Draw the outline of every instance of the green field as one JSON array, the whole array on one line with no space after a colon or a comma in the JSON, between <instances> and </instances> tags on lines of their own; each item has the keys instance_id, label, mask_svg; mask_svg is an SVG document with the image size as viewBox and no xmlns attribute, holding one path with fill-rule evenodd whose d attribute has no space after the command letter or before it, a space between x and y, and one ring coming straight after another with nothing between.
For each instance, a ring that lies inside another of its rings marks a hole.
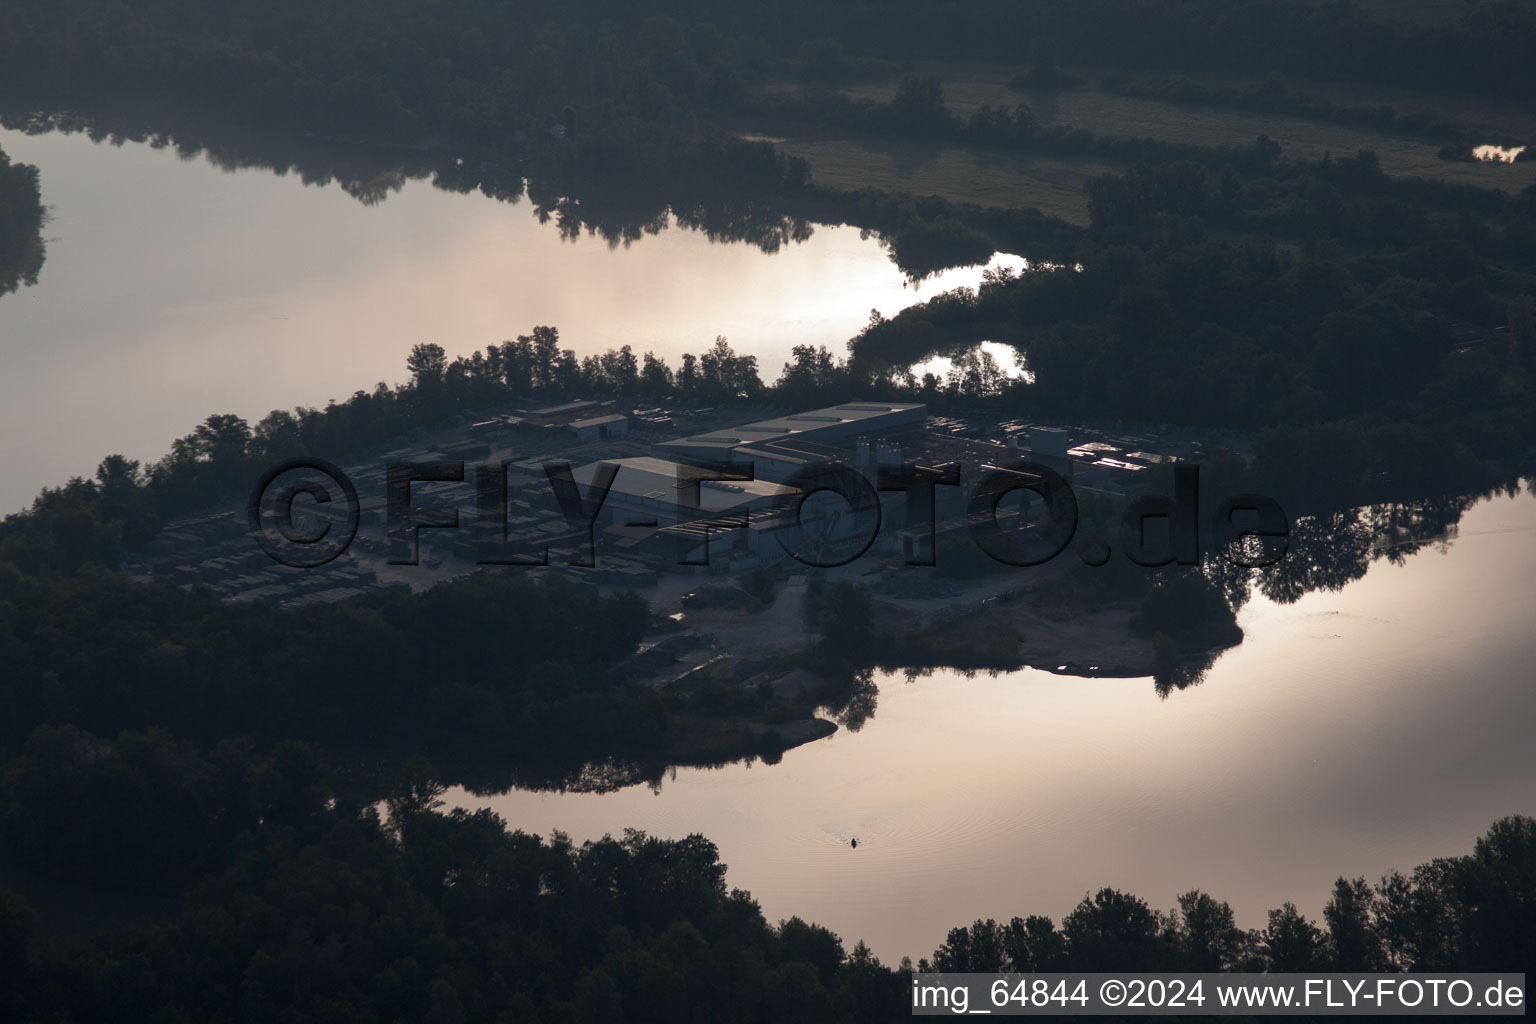
<instances>
[{"instance_id":1,"label":"green field","mask_svg":"<svg viewBox=\"0 0 1536 1024\"><path fill-rule=\"evenodd\" d=\"M1104 161L1049 157L1026 157L958 147L842 139L793 138L779 141L780 151L809 160L815 184L854 189L868 186L890 191L903 191L918 195L936 195L952 201L999 207L1033 207L1074 224L1087 225L1088 219L1084 181L1092 175L1125 170L1123 166Z\"/></svg>"},{"instance_id":2,"label":"green field","mask_svg":"<svg viewBox=\"0 0 1536 1024\"><path fill-rule=\"evenodd\" d=\"M963 118L985 103L1011 106L1025 101L1043 123L1064 123L1107 137L1145 137L1200 145L1247 144L1262 133L1279 142L1287 156L1316 160L1325 154L1348 155L1367 148L1376 152L1387 174L1469 183L1514 192L1536 182L1536 163L1508 164L1453 162L1439 159L1440 141L1289 115L1251 112L1099 93L1094 74L1083 89L1051 93L1013 91L1006 85L1014 67L933 64L919 67L919 71L941 75L948 105ZM1401 112L1431 108L1466 121L1522 135L1536 133L1536 117L1518 108L1474 109L1468 98L1376 89L1367 94L1353 92L1338 84L1289 83L1294 90L1319 95L1340 102L1394 104ZM1021 161L1020 181L1008 184L995 173L983 183L988 198L1037 188L1027 168L1038 161ZM890 100L900 79L894 77L851 84L844 91L851 97ZM1056 159L1046 181L1059 187L1060 171L1082 166L1068 159ZM854 171L845 161L836 173L841 179ZM890 167L881 170L876 162L870 171L890 175ZM961 186L950 178L948 195ZM949 164L963 164L957 156Z\"/></svg>"}]
</instances>

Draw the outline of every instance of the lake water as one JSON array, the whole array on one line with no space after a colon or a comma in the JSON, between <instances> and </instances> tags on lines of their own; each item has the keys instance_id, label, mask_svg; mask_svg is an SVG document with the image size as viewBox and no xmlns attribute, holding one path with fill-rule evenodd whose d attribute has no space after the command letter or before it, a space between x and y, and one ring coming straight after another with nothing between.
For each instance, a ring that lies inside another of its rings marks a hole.
<instances>
[{"instance_id":1,"label":"lake water","mask_svg":"<svg viewBox=\"0 0 1536 1024\"><path fill-rule=\"evenodd\" d=\"M771 921L797 914L867 943L885 960L930 955L951 927L980 918L1045 913L1059 920L1085 893L1113 885L1169 909L1179 893L1198 887L1230 902L1243 927L1263 927L1266 911L1289 899L1317 918L1335 877L1406 871L1434 857L1461 854L1499 816L1536 813L1535 665L1536 499L1523 494L1479 503L1463 517L1457 539L1393 565L1383 561L1338 593L1316 592L1287 607L1256 597L1239 616L1248 639L1219 659L1201 685L1158 699L1151 679L1086 679L1032 670L969 679L943 672L909 683L901 676L881 678L877 712L862 728L788 751L780 764L678 771L654 793L644 786L607 794L449 794L455 805L493 808L516 826L542 835L559 828L579 841L634 827L672 838L699 831L719 845L730 885L751 890Z\"/></svg>"},{"instance_id":2,"label":"lake water","mask_svg":"<svg viewBox=\"0 0 1536 1024\"><path fill-rule=\"evenodd\" d=\"M1473 148L1473 155L1476 160L1491 162L1514 162L1525 150L1526 146L1511 147L1507 148L1493 145L1483 145Z\"/></svg>"},{"instance_id":3,"label":"lake water","mask_svg":"<svg viewBox=\"0 0 1536 1024\"><path fill-rule=\"evenodd\" d=\"M604 795L513 793L457 801L497 809L518 827L586 839L632 826L670 837L701 831L720 845L732 885L751 889L772 919L798 914L870 943L883 958L928 955L951 927L984 915L1063 914L1087 891L1113 884L1165 906L1196 885L1232 902L1243 926L1262 926L1264 911L1291 898L1315 915L1337 874L1370 876L1465 850L1495 817L1536 811L1536 691L1528 683L1536 645L1529 618L1536 587L1536 502L1524 495L1477 505L1447 549L1376 567L1349 587L1281 607L1257 598L1241 614L1248 640L1218 661L1201 686L1159 700L1149 679L1083 679L1032 671L971 679L944 672L916 682L883 678L877 714L863 729L790 751L780 764L679 771L655 793L643 787ZM20 508L41 486L89 472L108 450L153 459L210 412L232 411L253 420L274 408L317 403L402 376L409 346L429 339L462 354L547 322L581 354L629 343L673 361L724 334L773 377L795 343L823 343L839 352L875 307L888 315L941 289L979 280L979 267L910 287L879 245L851 229L823 229L770 257L747 244L717 244L675 227L621 249L590 238L566 243L528 208L410 183L378 207L259 170L232 173L144 146L99 147L82 136L0 134L0 145L16 160L38 164L53 216L41 284L0 300L0 458L6 468L0 510Z\"/></svg>"},{"instance_id":4,"label":"lake water","mask_svg":"<svg viewBox=\"0 0 1536 1024\"><path fill-rule=\"evenodd\" d=\"M887 315L948 288L979 283L982 267L957 270L911 285L878 242L849 227L816 227L810 238L769 255L746 243L719 244L677 226L615 249L596 237L563 242L554 223L540 224L528 203L509 204L412 181L377 207L364 206L336 186L314 187L261 170L226 172L205 161L134 143L114 147L59 133L33 136L0 129L0 145L14 160L37 165L52 218L46 227L47 258L39 283L0 300L0 462L0 514L24 507L41 487L90 473L109 451L154 460L210 413L233 412L254 422L273 409L316 404L406 377L405 356L416 342L437 341L453 357L549 324L558 327L564 344L583 355L630 343L638 354L652 349L676 368L684 352L702 353L722 334L739 350L756 354L764 380L774 380L795 344L823 344L840 356L875 307ZM993 264L1021 267L1023 260L999 255Z\"/></svg>"}]
</instances>

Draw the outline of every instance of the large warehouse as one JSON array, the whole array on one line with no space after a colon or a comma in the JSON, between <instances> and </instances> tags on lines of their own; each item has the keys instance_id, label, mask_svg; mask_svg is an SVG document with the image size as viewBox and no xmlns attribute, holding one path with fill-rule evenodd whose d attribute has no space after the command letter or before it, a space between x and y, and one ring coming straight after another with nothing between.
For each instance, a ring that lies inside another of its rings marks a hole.
<instances>
[{"instance_id":1,"label":"large warehouse","mask_svg":"<svg viewBox=\"0 0 1536 1024\"><path fill-rule=\"evenodd\" d=\"M641 524L664 528L681 523L767 509L788 503L799 492L793 488L765 481L717 481L706 479L710 474L697 468L658 458L638 457L606 460L619 468L598 518L599 526ZM585 497L595 478L599 464L594 462L573 470L573 477Z\"/></svg>"},{"instance_id":2,"label":"large warehouse","mask_svg":"<svg viewBox=\"0 0 1536 1024\"><path fill-rule=\"evenodd\" d=\"M854 402L760 421L657 444L656 451L684 461L753 461L758 467L758 477L784 479L792 465L820 461L829 456L822 446L837 445L861 436L889 436L923 428L926 421L926 406L920 403L866 403Z\"/></svg>"}]
</instances>

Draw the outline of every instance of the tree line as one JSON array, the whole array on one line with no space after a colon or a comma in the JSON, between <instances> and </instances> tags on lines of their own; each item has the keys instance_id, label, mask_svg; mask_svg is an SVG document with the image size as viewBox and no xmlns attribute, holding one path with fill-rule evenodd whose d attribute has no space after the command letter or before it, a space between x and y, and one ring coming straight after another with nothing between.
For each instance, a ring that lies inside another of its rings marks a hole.
<instances>
[{"instance_id":1,"label":"tree line","mask_svg":"<svg viewBox=\"0 0 1536 1024\"><path fill-rule=\"evenodd\" d=\"M767 90L752 94L742 105L767 124L782 132L834 132L993 148L1019 152L1098 157L1105 160L1161 162L1188 160L1214 166L1232 164L1241 169L1264 169L1274 160L1269 145L1203 144L1145 137L1103 136L1065 122L1041 122L1027 103L1003 104L984 102L965 119L949 108L940 76L932 73L907 73L900 77L892 99L885 101L854 97L817 82L798 91Z\"/></svg>"},{"instance_id":2,"label":"tree line","mask_svg":"<svg viewBox=\"0 0 1536 1024\"><path fill-rule=\"evenodd\" d=\"M1175 908L1164 912L1129 894L1106 888L1086 897L1056 926L1048 916L1013 917L1005 925L989 919L953 929L931 957L918 962L923 972L1188 971L1227 972L1408 972L1469 970L1471 964L1524 963L1536 949L1536 930L1528 910L1531 865L1536 862L1536 821L1512 816L1495 823L1466 856L1434 859L1405 874L1393 870L1373 885L1363 877L1337 879L1324 908L1321 927L1289 902L1269 912L1263 929L1240 929L1230 905L1196 889L1178 896Z\"/></svg>"},{"instance_id":3,"label":"tree line","mask_svg":"<svg viewBox=\"0 0 1536 1024\"><path fill-rule=\"evenodd\" d=\"M1307 118L1382 129L1446 141L1464 149L1474 143L1520 145L1523 140L1454 118L1433 109L1401 110L1391 103L1341 103L1297 89L1281 74L1274 71L1260 80L1215 85L1176 74L1138 77L1123 71L1106 76L1099 84L1101 91L1110 94L1254 111L1296 114Z\"/></svg>"},{"instance_id":4,"label":"tree line","mask_svg":"<svg viewBox=\"0 0 1536 1024\"><path fill-rule=\"evenodd\" d=\"M858 3L794 3L770 13L721 2L647 5L642 10L610 0L425 10L400 0L379 5L277 3L253 20L183 1L123 9L97 0L10 4L0 37L8 93L51 98L58 108L112 96L213 102L257 124L285 122L316 131L493 138L554 128L606 138L631 153L652 150L641 130L685 136L696 118L724 110L776 67L837 69L844 61L826 41L884 61L949 60L1085 64L1204 71L1276 72L1334 80L1388 82L1528 97L1536 83L1521 56L1536 37L1536 18L1518 3L1479 4L1433 27L1340 4L1320 6L1292 0L1251 0L1238 4L1168 0L1108 0L1088 6L1056 2L899 5L875 19Z\"/></svg>"},{"instance_id":5,"label":"tree line","mask_svg":"<svg viewBox=\"0 0 1536 1024\"><path fill-rule=\"evenodd\" d=\"M851 365L896 367L987 339L1009 342L1020 350L1034 381L1009 383L995 405L1021 414L1254 429L1253 478L1267 494L1277 481L1299 510L1481 489L1527 458L1536 438L1536 187L1513 197L1487 190L1387 178L1372 154L1317 161L1280 161L1277 148L1263 171L1185 161L1136 167L1089 181L1091 229L1063 266L1032 266L1022 273L989 274L978 288L953 291L871 323L850 343Z\"/></svg>"},{"instance_id":6,"label":"tree line","mask_svg":"<svg viewBox=\"0 0 1536 1024\"><path fill-rule=\"evenodd\" d=\"M405 587L381 588L354 600L286 610L265 603L226 603L205 589L135 584L92 567L72 575L30 576L0 563L0 647L9 665L0 686L0 750L14 750L39 728L70 725L106 736L155 727L206 746L233 735L318 741L342 754L377 760L412 751L431 752L446 768L505 760L510 766L549 767L552 778L608 757L659 760L684 733L667 701L651 690L623 681L610 670L633 651L649 624L648 605L634 593L605 597L552 573L485 573L413 596ZM508 638L506 622L521 624Z\"/></svg>"},{"instance_id":7,"label":"tree line","mask_svg":"<svg viewBox=\"0 0 1536 1024\"><path fill-rule=\"evenodd\" d=\"M887 967L868 948L795 916L771 925L749 893L730 888L716 847L701 835L666 841L637 832L582 843L512 831L492 812L442 811L443 788L425 761L402 767L381 810L332 793L319 750L292 742L261 751L226 750L201 763L156 735L125 736L113 745L62 733L39 740L0 780L6 816L59 814L37 765L72 749L88 768L73 794L80 814L118 822L113 844L136 866L162 848L178 865L197 850L195 880L155 910L65 939L46 926L26 898L0 888L0 1004L9 1019L261 1020L278 1008L289 1020L468 1021L676 1020L679 1013L721 1021L882 1021L906 1010L915 971L1509 971L1536 953L1531 864L1536 861L1536 821L1518 816L1496 822L1467 855L1438 859L1370 884L1362 878L1337 880L1318 924L1288 903L1270 913L1263 929L1240 929L1228 904L1195 889L1161 912L1134 895L1107 888L1085 897L1060 923L1038 914L953 928L932 956ZM213 829L179 802L218 806Z\"/></svg>"},{"instance_id":8,"label":"tree line","mask_svg":"<svg viewBox=\"0 0 1536 1024\"><path fill-rule=\"evenodd\" d=\"M35 284L45 258L45 246L41 233L45 218L45 209L41 201L38 171L31 165L16 163L0 148L0 296L10 294L22 286Z\"/></svg>"},{"instance_id":9,"label":"tree line","mask_svg":"<svg viewBox=\"0 0 1536 1024\"><path fill-rule=\"evenodd\" d=\"M735 139L728 127L782 103L820 123L854 122L907 137L959 137L992 144L1043 146L1127 159L1192 159L1190 148L1145 140L1099 139L1069 126L1039 126L1025 107L986 107L963 125L946 109L938 80L909 75L890 104L858 104L822 89L803 101L763 87L786 69L825 77L862 60L841 54L845 41L884 68L926 58L1032 62L1040 75L1062 60L1135 68L1149 59L1185 72L1231 68L1426 85L1426 74L1447 74L1446 83L1506 97L1525 95L1532 85L1524 60L1498 58L1536 37L1536 21L1515 4L1478 5L1436 30L1339 6L1275 0L1193 5L1172 0L1111 0L1089 6L1055 3L945 4L872 20L854 3L800 5L768 16L727 4L648 5L643 11L606 0L464 9L391 1L387 5L270 3L255 20L183 0L129 8L97 0L21 0L0 13L0 82L14 111L140 121L164 134L177 121L238 122L249 132L405 143L446 149L450 168L512 162L562 195L733 197L760 201L804 193L809 169L762 144ZM810 203L854 209L856 197L811 191ZM969 252L961 235L950 243Z\"/></svg>"},{"instance_id":10,"label":"tree line","mask_svg":"<svg viewBox=\"0 0 1536 1024\"><path fill-rule=\"evenodd\" d=\"M146 543L164 522L243 490L267 467L286 458L309 454L335 459L383 443L418 428L440 426L466 409L501 407L512 401L550 402L577 395L617 395L639 400L700 402L776 401L797 404L846 400L851 392L961 397L1000 390L1006 377L993 361L970 355L945 381L932 374L921 384L909 372L890 383L868 366L834 357L824 346L797 345L773 385L763 383L756 356L737 352L721 337L697 356L685 353L675 369L651 351L637 357L630 345L581 357L562 344L556 327L540 325L523 335L450 360L444 347L431 342L416 345L407 357L408 380L396 386L383 383L321 408L276 409L253 425L235 414L215 414L172 443L166 456L147 465L116 454L103 459L93 479L76 478L57 488L45 488L26 511L0 520L0 559L29 572L78 569L89 564L116 565L122 554Z\"/></svg>"}]
</instances>

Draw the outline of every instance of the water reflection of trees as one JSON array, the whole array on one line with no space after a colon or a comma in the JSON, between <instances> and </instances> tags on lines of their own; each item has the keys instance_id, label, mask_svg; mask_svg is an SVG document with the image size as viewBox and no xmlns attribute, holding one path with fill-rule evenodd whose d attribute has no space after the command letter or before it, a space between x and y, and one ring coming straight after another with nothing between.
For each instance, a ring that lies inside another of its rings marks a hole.
<instances>
[{"instance_id":1,"label":"water reflection of trees","mask_svg":"<svg viewBox=\"0 0 1536 1024\"><path fill-rule=\"evenodd\" d=\"M1285 556L1267 569L1244 569L1212 554L1205 559L1201 571L1220 588L1234 612L1245 606L1255 592L1278 604L1292 604L1313 591L1340 592L1347 584L1364 577L1372 564L1380 560L1399 566L1428 546L1443 548L1455 537L1460 517L1480 500L1500 494L1513 496L1519 489L1512 484L1481 494L1428 498L1416 501L1384 503L1306 516L1291 525ZM1201 683L1222 652L1210 651L1177 657L1155 651L1154 685L1160 697Z\"/></svg>"},{"instance_id":2,"label":"water reflection of trees","mask_svg":"<svg viewBox=\"0 0 1536 1024\"><path fill-rule=\"evenodd\" d=\"M1224 651L1212 650L1186 656L1180 655L1176 650L1168 654L1155 651L1154 689L1160 698L1168 698L1171 693L1199 685Z\"/></svg>"},{"instance_id":3,"label":"water reflection of trees","mask_svg":"<svg viewBox=\"0 0 1536 1024\"><path fill-rule=\"evenodd\" d=\"M1364 575L1373 562L1383 559L1397 566L1430 544L1442 544L1454 538L1461 515L1485 495L1468 495L1366 506L1302 519L1293 526L1288 555L1250 581L1262 594L1277 603L1289 604L1314 591L1336 591Z\"/></svg>"},{"instance_id":4,"label":"water reflection of trees","mask_svg":"<svg viewBox=\"0 0 1536 1024\"><path fill-rule=\"evenodd\" d=\"M1460 517L1481 499L1519 493L1514 481L1486 493L1384 503L1309 515L1292 524L1285 556L1268 568L1252 569L1235 566L1214 552L1205 555L1200 571L1216 589L1234 615L1257 594L1279 604L1292 604L1313 591L1337 592L1365 575L1373 563L1383 560L1398 566L1429 546L1443 549L1455 536ZM1151 637L1154 690L1162 699L1202 683L1230 645L1193 649L1158 630ZM964 664L953 650L942 650L943 663L912 664L908 661L882 660L881 669L903 674L909 683L928 677L938 668L970 678L981 672L995 673L1023 668L1023 663L995 664L996 652L977 654L986 665ZM834 715L850 714L849 728L857 728L874 715L877 693L870 681L867 696L854 685L826 704ZM1176 585L1186 569L1174 566L1157 571L1167 592L1163 603L1188 603L1172 595L1187 589ZM905 648L891 657L911 659L913 648Z\"/></svg>"},{"instance_id":5,"label":"water reflection of trees","mask_svg":"<svg viewBox=\"0 0 1536 1024\"><path fill-rule=\"evenodd\" d=\"M526 198L540 222L554 222L563 239L599 238L612 248L664 232L673 222L717 242L747 242L768 253L811 237L811 222L760 202L722 196L641 196L594 189L576 194L522 162L460 159L439 148L366 144L354 140L268 136L210 126L167 132L128 120L0 112L0 126L32 134L54 131L80 132L99 143L121 146L130 141L159 149L171 148L184 160L203 158L225 171L256 169L296 177L308 186L336 185L364 205L378 205L412 181L429 181L437 189L515 204ZM1484 495L1463 495L1365 506L1310 515L1293 523L1286 556L1267 570L1245 570L1208 556L1202 569L1235 613L1256 593L1287 605L1314 591L1337 591L1362 576L1378 558L1399 566L1426 546L1450 540L1463 513ZM660 785L664 767L615 760L593 763L514 764L502 759L493 765L463 765L457 776L468 785L490 792L511 787L605 791L641 783ZM1154 686L1163 697L1201 683L1220 656L1220 651L1175 652L1155 659ZM879 693L866 669L832 691L825 708L852 732L874 716ZM1513 482L1493 493L1516 493ZM908 672L922 674L932 666L919 666Z\"/></svg>"},{"instance_id":6,"label":"water reflection of trees","mask_svg":"<svg viewBox=\"0 0 1536 1024\"><path fill-rule=\"evenodd\" d=\"M643 784L659 791L664 778L676 778L675 766L611 758L587 762L531 761L514 753L509 755L436 765L445 779L450 779L475 795L494 795L515 789L566 793L607 793Z\"/></svg>"},{"instance_id":7,"label":"water reflection of trees","mask_svg":"<svg viewBox=\"0 0 1536 1024\"><path fill-rule=\"evenodd\" d=\"M28 165L13 163L4 151L0 149L0 297L13 292L23 285L35 284L45 258L45 244L41 233L47 214L41 200L37 169Z\"/></svg>"},{"instance_id":8,"label":"water reflection of trees","mask_svg":"<svg viewBox=\"0 0 1536 1024\"><path fill-rule=\"evenodd\" d=\"M675 781L679 767L712 769L762 760L766 764L779 763L783 753L773 747L725 759L676 763L614 757L595 760L544 755L535 758L524 751L473 752L461 749L456 755L447 751L434 751L432 763L444 779L477 795L494 795L514 789L563 793L607 793L643 784L658 793L668 781ZM875 716L879 694L873 668L863 668L834 679L820 696L819 712L851 732L857 732ZM932 668L913 670L908 679L931 674Z\"/></svg>"},{"instance_id":9,"label":"water reflection of trees","mask_svg":"<svg viewBox=\"0 0 1536 1024\"><path fill-rule=\"evenodd\" d=\"M1292 523L1285 556L1268 568L1252 569L1235 566L1212 551L1204 557L1200 571L1219 592L1234 615L1257 594L1279 604L1292 604L1313 591L1337 592L1365 575L1373 563L1382 560L1401 566L1413 555L1431 546L1443 549L1455 536L1460 517L1480 500L1498 495L1514 496L1519 490L1514 481L1485 493L1426 498L1414 501L1389 502L1309 515ZM1161 698L1202 683L1227 647L1188 651L1159 632L1151 638L1154 688ZM903 668L909 681L928 675L934 666ZM1189 571L1170 566L1164 575Z\"/></svg>"},{"instance_id":10,"label":"water reflection of trees","mask_svg":"<svg viewBox=\"0 0 1536 1024\"><path fill-rule=\"evenodd\" d=\"M411 181L426 181L436 188L462 194L479 193L498 202L517 203L526 196L540 223L554 222L562 238L573 242L585 235L602 239L611 247L624 246L666 230L673 223L702 233L712 242L748 242L768 254L810 237L814 228L805 218L786 214L766 203L724 196L622 194L597 188L574 192L537 167L520 161L464 159L441 148L370 144L354 140L310 136L299 138L231 131L214 126L190 125L172 132L130 119L88 118L70 113L0 112L0 126L29 134L52 132L83 133L95 142L119 147L132 142L175 151L182 160L202 158L224 171L263 170L282 176L293 175L308 186L334 185L366 206L380 205Z\"/></svg>"},{"instance_id":11,"label":"water reflection of trees","mask_svg":"<svg viewBox=\"0 0 1536 1024\"><path fill-rule=\"evenodd\" d=\"M873 669L865 668L852 673L846 679L836 683L825 699L824 708L839 725L851 732L857 732L874 716L878 703L878 686L875 682Z\"/></svg>"}]
</instances>

